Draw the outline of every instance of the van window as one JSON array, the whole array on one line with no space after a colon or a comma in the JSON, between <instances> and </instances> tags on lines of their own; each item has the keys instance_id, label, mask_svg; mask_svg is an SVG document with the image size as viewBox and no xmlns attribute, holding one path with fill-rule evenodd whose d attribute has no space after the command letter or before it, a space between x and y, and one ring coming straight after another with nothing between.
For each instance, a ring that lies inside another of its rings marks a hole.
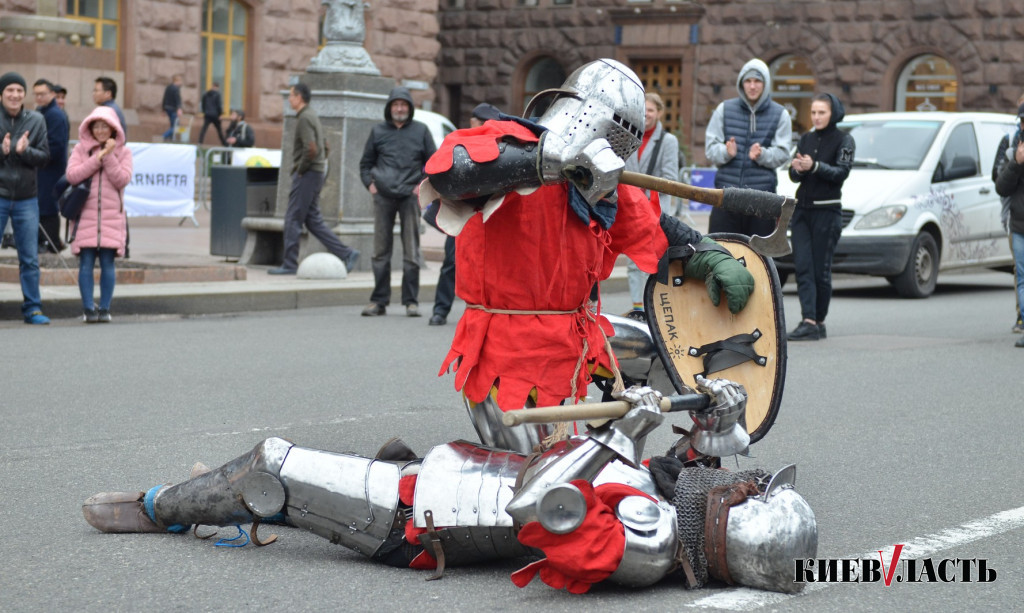
<instances>
[{"instance_id":1,"label":"van window","mask_svg":"<svg viewBox=\"0 0 1024 613\"><path fill-rule=\"evenodd\" d=\"M982 174L986 176L990 175L992 171L992 165L995 159L998 146L1004 135L1012 136L1017 128L1016 124L1010 123L988 122L980 122L978 135L980 143L982 167Z\"/></svg>"},{"instance_id":2,"label":"van window","mask_svg":"<svg viewBox=\"0 0 1024 613\"><path fill-rule=\"evenodd\" d=\"M919 169L941 126L941 122L922 120L870 120L866 121L842 123L837 127L850 133L856 144L854 167L859 167L904 170L915 170Z\"/></svg>"},{"instance_id":3,"label":"van window","mask_svg":"<svg viewBox=\"0 0 1024 613\"><path fill-rule=\"evenodd\" d=\"M976 136L973 124L969 123L964 123L955 127L951 133L941 155L940 160L933 176L933 183L942 182L976 176L980 174L980 163Z\"/></svg>"}]
</instances>

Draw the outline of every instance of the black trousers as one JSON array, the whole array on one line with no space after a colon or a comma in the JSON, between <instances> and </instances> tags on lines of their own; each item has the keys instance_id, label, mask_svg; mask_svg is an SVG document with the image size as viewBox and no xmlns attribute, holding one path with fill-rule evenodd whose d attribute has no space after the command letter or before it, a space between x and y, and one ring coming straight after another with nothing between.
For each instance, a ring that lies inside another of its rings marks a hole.
<instances>
[{"instance_id":1,"label":"black trousers","mask_svg":"<svg viewBox=\"0 0 1024 613\"><path fill-rule=\"evenodd\" d=\"M814 208L796 208L791 221L791 237L795 272L802 317L817 322L824 322L828 312L832 289L831 268L834 254L842 228L842 219L840 207L829 206Z\"/></svg>"},{"instance_id":2,"label":"black trousers","mask_svg":"<svg viewBox=\"0 0 1024 613\"><path fill-rule=\"evenodd\" d=\"M204 115L204 122L199 134L198 141L199 144L203 144L205 136L208 126L213 125L216 130L221 146L226 146L226 142L223 133L220 118Z\"/></svg>"},{"instance_id":3,"label":"black trousers","mask_svg":"<svg viewBox=\"0 0 1024 613\"><path fill-rule=\"evenodd\" d=\"M324 179L324 172L307 171L303 174L292 173L288 207L285 215L284 232L284 256L281 268L296 270L298 265L301 230L304 224L310 234L322 243L328 251L343 261L352 253L353 249L343 243L328 227L324 221L319 206L319 198Z\"/></svg>"},{"instance_id":4,"label":"black trousers","mask_svg":"<svg viewBox=\"0 0 1024 613\"><path fill-rule=\"evenodd\" d=\"M445 256L440 271L435 294L435 300L433 314L447 317L451 309L455 296L455 238L448 235L445 242Z\"/></svg>"}]
</instances>

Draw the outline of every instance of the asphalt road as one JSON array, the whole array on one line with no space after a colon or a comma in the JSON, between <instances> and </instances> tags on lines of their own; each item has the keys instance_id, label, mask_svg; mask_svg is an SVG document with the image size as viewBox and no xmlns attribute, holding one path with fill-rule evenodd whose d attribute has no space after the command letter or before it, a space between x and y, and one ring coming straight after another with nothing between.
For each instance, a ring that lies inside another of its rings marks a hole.
<instances>
[{"instance_id":1,"label":"asphalt road","mask_svg":"<svg viewBox=\"0 0 1024 613\"><path fill-rule=\"evenodd\" d=\"M538 583L517 590L507 578L521 561L450 570L442 581L425 582L425 573L382 567L314 536L286 528L275 529L282 537L270 547L223 548L187 535L104 535L83 522L81 501L98 491L139 489L184 480L197 459L214 466L244 453L266 436L280 435L305 446L372 454L385 439L400 434L415 450L473 434L448 377L435 376L455 326L427 327L425 318L361 318L358 306L196 318L120 318L107 327L64 320L42 329L13 322L0 323L0 559L0 611L149 611L326 610L359 611L622 611L714 610L859 611L1013 610L1024 592L1024 490L1021 485L1020 415L1024 350L1013 348L1011 277L1002 273L944 278L933 298L916 301L897 299L883 281L841 280L824 342L790 344L785 399L776 425L739 466L775 469L794 461L798 466L797 487L815 509L820 533L819 558L859 558L897 544L913 545L921 558L982 558L997 573L995 582L818 584L796 597L722 587L689 592L669 581L639 592L605 584L580 597ZM674 438L665 426L651 436L647 450L663 451ZM791 328L799 318L795 290L788 285L785 303ZM606 311L621 312L629 301L623 293L605 297Z\"/></svg>"}]
</instances>

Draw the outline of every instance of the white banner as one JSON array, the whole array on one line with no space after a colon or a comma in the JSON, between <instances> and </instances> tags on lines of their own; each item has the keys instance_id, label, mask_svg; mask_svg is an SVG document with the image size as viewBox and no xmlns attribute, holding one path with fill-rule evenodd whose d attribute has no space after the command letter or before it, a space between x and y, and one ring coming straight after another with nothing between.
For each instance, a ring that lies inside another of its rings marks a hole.
<instances>
[{"instance_id":1,"label":"white banner","mask_svg":"<svg viewBox=\"0 0 1024 613\"><path fill-rule=\"evenodd\" d=\"M157 216L188 217L193 215L195 203L196 146L183 144L127 143L133 155L133 177L125 192L125 207L129 216Z\"/></svg>"}]
</instances>

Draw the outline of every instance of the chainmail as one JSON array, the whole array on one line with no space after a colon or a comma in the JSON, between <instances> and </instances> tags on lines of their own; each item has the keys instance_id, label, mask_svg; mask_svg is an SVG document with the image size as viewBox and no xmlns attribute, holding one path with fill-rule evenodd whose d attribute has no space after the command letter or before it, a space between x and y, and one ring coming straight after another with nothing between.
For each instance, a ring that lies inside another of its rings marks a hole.
<instances>
[{"instance_id":1,"label":"chainmail","mask_svg":"<svg viewBox=\"0 0 1024 613\"><path fill-rule=\"evenodd\" d=\"M703 467L682 468L679 474L671 502L676 508L678 535L691 564L697 583L692 588L704 587L708 580L708 564L704 551L705 536L704 531L708 494L715 487L754 480L758 482L758 490L763 491L771 475L762 469L734 472Z\"/></svg>"}]
</instances>

